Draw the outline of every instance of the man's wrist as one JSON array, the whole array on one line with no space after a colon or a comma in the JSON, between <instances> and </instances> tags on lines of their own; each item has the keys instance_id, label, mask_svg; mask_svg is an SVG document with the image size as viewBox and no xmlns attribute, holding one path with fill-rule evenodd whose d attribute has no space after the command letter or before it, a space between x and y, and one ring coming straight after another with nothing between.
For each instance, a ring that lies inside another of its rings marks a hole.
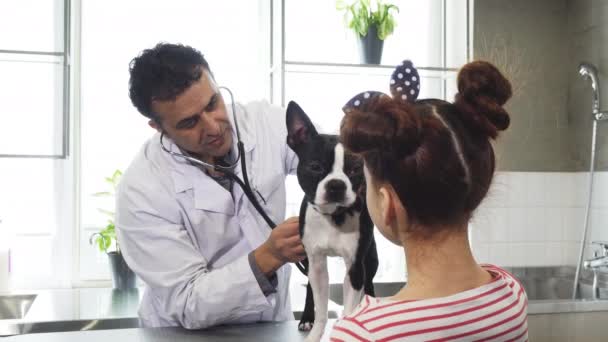
<instances>
[{"instance_id":1,"label":"man's wrist","mask_svg":"<svg viewBox=\"0 0 608 342\"><path fill-rule=\"evenodd\" d=\"M273 255L268 249L265 244L263 244L254 251L253 255L258 266L261 272L268 277L271 277L277 269L281 267L286 262L284 262Z\"/></svg>"},{"instance_id":2,"label":"man's wrist","mask_svg":"<svg viewBox=\"0 0 608 342\"><path fill-rule=\"evenodd\" d=\"M264 296L268 296L272 294L277 292L278 279L275 271L270 277L263 274L256 262L254 255L254 251L249 253L248 257L251 269L253 273Z\"/></svg>"}]
</instances>

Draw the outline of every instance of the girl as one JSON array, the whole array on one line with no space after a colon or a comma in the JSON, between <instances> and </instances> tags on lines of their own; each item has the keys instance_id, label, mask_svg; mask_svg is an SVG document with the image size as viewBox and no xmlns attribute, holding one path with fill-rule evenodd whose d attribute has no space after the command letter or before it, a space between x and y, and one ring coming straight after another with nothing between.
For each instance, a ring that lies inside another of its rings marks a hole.
<instances>
[{"instance_id":1,"label":"girl","mask_svg":"<svg viewBox=\"0 0 608 342\"><path fill-rule=\"evenodd\" d=\"M353 99L345 108L340 137L346 149L363 157L365 164L367 206L373 221L382 234L393 243L403 247L407 263L407 285L391 298L365 297L356 310L336 323L331 335L332 341L430 341L458 340L527 341L527 298L523 288L514 277L499 267L478 264L473 257L467 236L468 221L488 191L495 169L495 155L490 141L509 126L509 115L502 106L511 97L511 84L492 64L479 61L466 64L458 74L458 93L453 103L432 99L414 100L420 85L405 87L418 77L410 62L406 61L396 71L391 82L393 97L375 92L367 92Z\"/></svg>"}]
</instances>

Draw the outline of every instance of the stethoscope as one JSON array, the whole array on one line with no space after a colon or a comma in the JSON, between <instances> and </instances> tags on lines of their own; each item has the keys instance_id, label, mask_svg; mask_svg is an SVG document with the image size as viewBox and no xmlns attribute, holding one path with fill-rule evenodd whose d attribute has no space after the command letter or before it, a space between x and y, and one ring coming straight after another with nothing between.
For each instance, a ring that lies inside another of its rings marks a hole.
<instances>
[{"instance_id":1,"label":"stethoscope","mask_svg":"<svg viewBox=\"0 0 608 342\"><path fill-rule=\"evenodd\" d=\"M244 157L244 145L241 139L237 120L236 119L236 108L233 94L229 88L222 86L218 89L223 89L229 93L231 100L231 105L232 113L237 139L237 154L236 158L233 162L226 165L211 164L200 160L196 158L172 151L165 147L163 143L164 131L160 134L160 144L162 149L173 156L182 158L194 164L223 173L239 185L256 210L262 217L272 230L277 226L267 214L258 201L250 185L247 170L246 162ZM233 172L240 160L243 177L242 180ZM298 262L295 266L305 275L307 273L304 266Z\"/></svg>"}]
</instances>

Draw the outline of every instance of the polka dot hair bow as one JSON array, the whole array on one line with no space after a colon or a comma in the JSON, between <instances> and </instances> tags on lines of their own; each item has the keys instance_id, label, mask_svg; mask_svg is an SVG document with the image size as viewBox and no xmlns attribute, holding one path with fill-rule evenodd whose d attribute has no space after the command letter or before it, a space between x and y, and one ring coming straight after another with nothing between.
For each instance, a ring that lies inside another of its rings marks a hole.
<instances>
[{"instance_id":1,"label":"polka dot hair bow","mask_svg":"<svg viewBox=\"0 0 608 342\"><path fill-rule=\"evenodd\" d=\"M406 60L399 64L391 75L390 84L390 90L393 98L397 100L405 101L413 103L418 97L420 90L420 78L417 69L415 68L410 60ZM342 110L346 113L354 109L358 109L365 110L366 104L370 99L382 96L389 96L381 92L375 91L367 91L358 94L346 103Z\"/></svg>"}]
</instances>

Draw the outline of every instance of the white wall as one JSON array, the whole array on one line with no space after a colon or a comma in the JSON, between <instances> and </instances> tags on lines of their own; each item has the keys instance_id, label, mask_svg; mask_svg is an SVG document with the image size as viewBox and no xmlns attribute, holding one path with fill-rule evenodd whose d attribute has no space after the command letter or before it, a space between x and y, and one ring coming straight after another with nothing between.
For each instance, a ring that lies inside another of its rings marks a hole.
<instances>
[{"instance_id":1,"label":"white wall","mask_svg":"<svg viewBox=\"0 0 608 342\"><path fill-rule=\"evenodd\" d=\"M576 265L584 223L589 174L585 172L557 173L533 172L498 172L488 196L476 213L471 223L471 241L474 252L479 261L505 266ZM594 193L587 241L608 240L608 172L595 173ZM593 248L586 248L586 258L593 254Z\"/></svg>"},{"instance_id":2,"label":"white wall","mask_svg":"<svg viewBox=\"0 0 608 342\"><path fill-rule=\"evenodd\" d=\"M495 264L501 266L541 266L576 265L584 223L588 184L588 172L557 173L553 172L497 172L488 195L476 212L470 224L470 234L472 249L478 262ZM608 172L597 172L595 176L594 191L585 258L591 257L596 247L591 247L589 242L597 240L608 240ZM379 253L380 265L375 281L403 281L405 277L405 262L402 250L389 242L377 233L376 238ZM301 193L293 189L297 186L297 182L293 176L288 181L291 196L288 200L288 215L298 215ZM341 282L344 276L344 268L340 259L333 259L329 265L331 282ZM297 272L293 272L295 281L306 282Z\"/></svg>"}]
</instances>

